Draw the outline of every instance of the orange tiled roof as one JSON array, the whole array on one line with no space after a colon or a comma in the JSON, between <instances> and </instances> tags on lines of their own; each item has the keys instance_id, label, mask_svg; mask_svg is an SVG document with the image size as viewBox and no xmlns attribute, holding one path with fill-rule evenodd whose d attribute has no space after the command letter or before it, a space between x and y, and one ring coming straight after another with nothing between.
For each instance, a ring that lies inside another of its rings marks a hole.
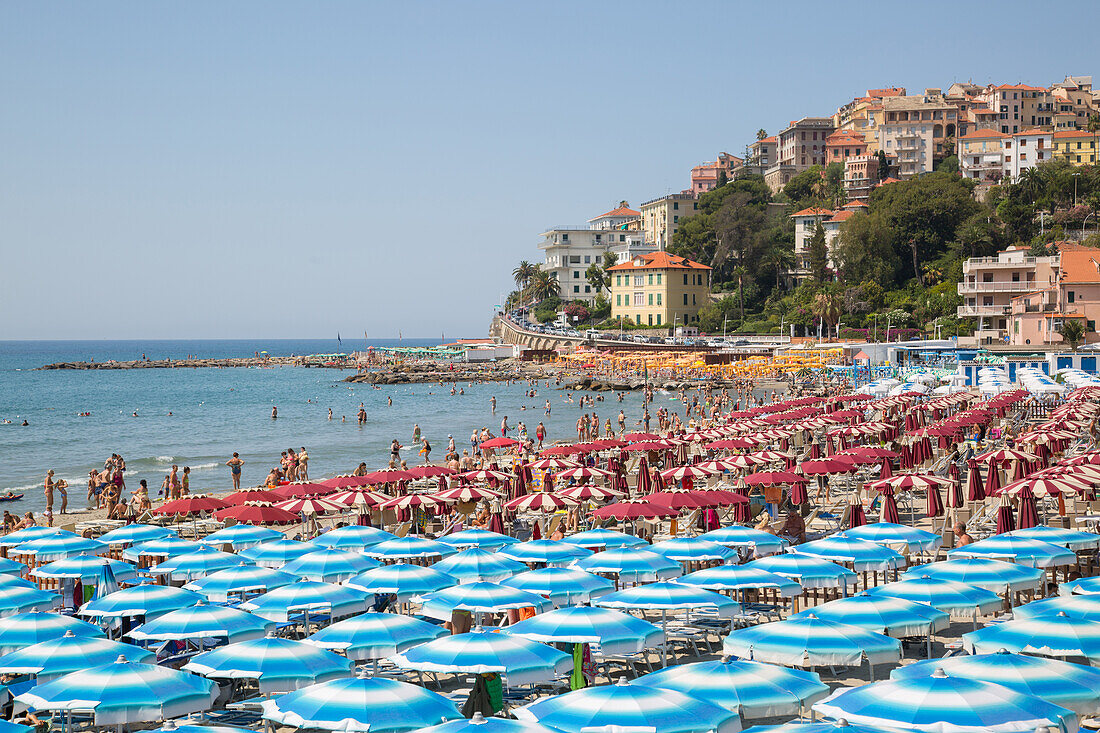
<instances>
[{"instance_id":1,"label":"orange tiled roof","mask_svg":"<svg viewBox=\"0 0 1100 733\"><path fill-rule=\"evenodd\" d=\"M1095 283L1100 284L1100 249L1067 243L1060 245L1059 249L1061 254L1060 263L1061 281L1072 283Z\"/></svg>"},{"instance_id":2,"label":"orange tiled roof","mask_svg":"<svg viewBox=\"0 0 1100 733\"><path fill-rule=\"evenodd\" d=\"M854 216L856 212L849 209L840 211L833 215L828 221L831 222L843 222Z\"/></svg>"},{"instance_id":3,"label":"orange tiled roof","mask_svg":"<svg viewBox=\"0 0 1100 733\"><path fill-rule=\"evenodd\" d=\"M834 212L827 209L816 207L809 207L811 208L804 209L791 215L792 217L805 216L832 216Z\"/></svg>"},{"instance_id":4,"label":"orange tiled roof","mask_svg":"<svg viewBox=\"0 0 1100 733\"><path fill-rule=\"evenodd\" d=\"M1074 138L1079 137L1086 138L1090 138L1094 137L1094 134L1083 130L1068 130L1066 131L1058 131L1054 133L1054 138Z\"/></svg>"},{"instance_id":5,"label":"orange tiled roof","mask_svg":"<svg viewBox=\"0 0 1100 733\"><path fill-rule=\"evenodd\" d=\"M1002 138L1008 136L1006 135L991 129L984 129L976 130L958 139L964 140L969 139L979 139Z\"/></svg>"},{"instance_id":6,"label":"orange tiled roof","mask_svg":"<svg viewBox=\"0 0 1100 733\"><path fill-rule=\"evenodd\" d=\"M858 201L853 201L844 205L843 209L869 208L868 204L864 202Z\"/></svg>"},{"instance_id":7,"label":"orange tiled roof","mask_svg":"<svg viewBox=\"0 0 1100 733\"><path fill-rule=\"evenodd\" d=\"M1046 134L1050 134L1050 131L1043 130L1040 128L1030 128L1013 134L1014 137L1039 134L1041 135Z\"/></svg>"},{"instance_id":8,"label":"orange tiled roof","mask_svg":"<svg viewBox=\"0 0 1100 733\"><path fill-rule=\"evenodd\" d=\"M769 143L776 144L777 140L776 136L770 136L758 141L764 143Z\"/></svg>"},{"instance_id":9,"label":"orange tiled roof","mask_svg":"<svg viewBox=\"0 0 1100 733\"><path fill-rule=\"evenodd\" d=\"M594 221L598 219L610 217L639 217L641 213L637 211L624 206L620 206L599 216L589 220L590 221Z\"/></svg>"},{"instance_id":10,"label":"orange tiled roof","mask_svg":"<svg viewBox=\"0 0 1100 733\"><path fill-rule=\"evenodd\" d=\"M970 112L973 114L996 114L995 111L987 107L981 108L971 108Z\"/></svg>"},{"instance_id":11,"label":"orange tiled roof","mask_svg":"<svg viewBox=\"0 0 1100 733\"><path fill-rule=\"evenodd\" d=\"M1005 90L1011 89L1027 91L1047 91L1048 88L1031 86L1022 83L1020 84L1005 84L999 85L993 88L1000 90L1004 89Z\"/></svg>"},{"instance_id":12,"label":"orange tiled roof","mask_svg":"<svg viewBox=\"0 0 1100 733\"><path fill-rule=\"evenodd\" d=\"M642 261L642 265L636 265L633 259L627 262L610 267L608 271L647 269L681 269L710 270L710 267L683 257L673 255L664 250L649 254L641 255L635 258Z\"/></svg>"}]
</instances>

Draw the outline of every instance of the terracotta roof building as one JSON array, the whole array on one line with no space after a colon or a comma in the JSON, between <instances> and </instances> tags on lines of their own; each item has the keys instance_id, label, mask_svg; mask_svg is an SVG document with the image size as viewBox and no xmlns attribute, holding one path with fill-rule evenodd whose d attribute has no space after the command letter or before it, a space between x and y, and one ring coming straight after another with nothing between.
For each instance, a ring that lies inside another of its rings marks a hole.
<instances>
[{"instance_id":1,"label":"terracotta roof building","mask_svg":"<svg viewBox=\"0 0 1100 733\"><path fill-rule=\"evenodd\" d=\"M699 309L709 302L712 268L700 263L662 251L640 255L609 268L608 273L612 276L611 291L612 318L621 318L640 325L659 327L682 325L697 322Z\"/></svg>"}]
</instances>

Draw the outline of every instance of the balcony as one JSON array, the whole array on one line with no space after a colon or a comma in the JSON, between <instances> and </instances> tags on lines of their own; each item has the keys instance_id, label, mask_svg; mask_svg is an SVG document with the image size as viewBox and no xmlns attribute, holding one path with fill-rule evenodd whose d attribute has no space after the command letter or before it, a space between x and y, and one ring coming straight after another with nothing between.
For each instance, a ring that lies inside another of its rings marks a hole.
<instances>
[{"instance_id":1,"label":"balcony","mask_svg":"<svg viewBox=\"0 0 1100 733\"><path fill-rule=\"evenodd\" d=\"M1005 316L1009 314L1012 306L1006 305L962 305L957 308L957 313L958 317L990 317Z\"/></svg>"},{"instance_id":2,"label":"balcony","mask_svg":"<svg viewBox=\"0 0 1100 733\"><path fill-rule=\"evenodd\" d=\"M1036 288L1035 281L997 282L969 282L964 280L958 284L958 291L959 295L986 293L1014 293L1027 292Z\"/></svg>"},{"instance_id":3,"label":"balcony","mask_svg":"<svg viewBox=\"0 0 1100 733\"><path fill-rule=\"evenodd\" d=\"M1034 267L1038 262L1038 257L1025 257L1019 259L1003 260L997 257L979 257L967 259L964 263L964 272L973 269L998 268L1021 268Z\"/></svg>"}]
</instances>

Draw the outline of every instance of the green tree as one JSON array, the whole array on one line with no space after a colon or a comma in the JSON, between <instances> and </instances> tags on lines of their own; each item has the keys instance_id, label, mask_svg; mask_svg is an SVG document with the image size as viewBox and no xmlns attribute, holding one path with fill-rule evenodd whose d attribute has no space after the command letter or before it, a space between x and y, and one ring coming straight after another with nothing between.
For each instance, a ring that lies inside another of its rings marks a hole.
<instances>
[{"instance_id":1,"label":"green tree","mask_svg":"<svg viewBox=\"0 0 1100 733\"><path fill-rule=\"evenodd\" d=\"M826 198L831 201L831 205L834 209L840 207L847 202L847 197L844 185L844 164L839 162L834 162L826 166L824 173L824 193Z\"/></svg>"},{"instance_id":2,"label":"green tree","mask_svg":"<svg viewBox=\"0 0 1100 733\"><path fill-rule=\"evenodd\" d=\"M807 264L812 277L819 282L825 282L828 265L828 250L823 226L820 219L816 222L814 233L807 244Z\"/></svg>"},{"instance_id":3,"label":"green tree","mask_svg":"<svg viewBox=\"0 0 1100 733\"><path fill-rule=\"evenodd\" d=\"M1076 351L1079 344L1083 339L1085 334L1085 324L1079 319L1067 319L1064 320L1062 325L1058 332L1062 335L1063 339L1068 343L1073 351Z\"/></svg>"},{"instance_id":4,"label":"green tree","mask_svg":"<svg viewBox=\"0 0 1100 733\"><path fill-rule=\"evenodd\" d=\"M618 256L615 252L605 252L602 263L592 263L586 270L585 276L591 287L594 293L601 294L606 290L610 289L613 276L607 271L617 264Z\"/></svg>"},{"instance_id":5,"label":"green tree","mask_svg":"<svg viewBox=\"0 0 1100 733\"><path fill-rule=\"evenodd\" d=\"M821 187L823 169L820 165L815 165L793 176L784 187L784 193L796 208L803 208L811 202L817 200L823 200L824 196L817 196L818 192L824 192Z\"/></svg>"},{"instance_id":6,"label":"green tree","mask_svg":"<svg viewBox=\"0 0 1100 733\"><path fill-rule=\"evenodd\" d=\"M765 270L775 272L775 289L780 287L782 275L790 271L797 264L793 249L793 242L788 240L780 233L773 230L768 237L762 253L760 263Z\"/></svg>"},{"instance_id":7,"label":"green tree","mask_svg":"<svg viewBox=\"0 0 1100 733\"><path fill-rule=\"evenodd\" d=\"M522 260L513 271L513 275L515 283L519 289L525 288L539 267L526 260Z\"/></svg>"},{"instance_id":8,"label":"green tree","mask_svg":"<svg viewBox=\"0 0 1100 733\"><path fill-rule=\"evenodd\" d=\"M765 129L759 128L756 134L756 138L758 141L767 138L767 133Z\"/></svg>"},{"instance_id":9,"label":"green tree","mask_svg":"<svg viewBox=\"0 0 1100 733\"><path fill-rule=\"evenodd\" d=\"M888 159L885 152L881 149L877 151L878 167L878 179L880 182L886 179L889 175L889 166Z\"/></svg>"},{"instance_id":10,"label":"green tree","mask_svg":"<svg viewBox=\"0 0 1100 733\"><path fill-rule=\"evenodd\" d=\"M560 290L557 278L547 271L538 268L531 278L528 288L529 297L535 301L542 301L547 299L559 297Z\"/></svg>"},{"instance_id":11,"label":"green tree","mask_svg":"<svg viewBox=\"0 0 1100 733\"><path fill-rule=\"evenodd\" d=\"M938 171L948 173L957 174L959 170L959 161L957 157L953 155L948 155L935 166L935 170Z\"/></svg>"},{"instance_id":12,"label":"green tree","mask_svg":"<svg viewBox=\"0 0 1100 733\"><path fill-rule=\"evenodd\" d=\"M887 287L893 287L898 266L898 259L893 244L894 233L881 214L868 214L860 211L841 224L837 238L833 246L833 255L840 278L849 283L875 282Z\"/></svg>"},{"instance_id":13,"label":"green tree","mask_svg":"<svg viewBox=\"0 0 1100 733\"><path fill-rule=\"evenodd\" d=\"M717 179L716 184L716 188L720 188L726 185L729 181L728 175L725 170L720 170Z\"/></svg>"},{"instance_id":14,"label":"green tree","mask_svg":"<svg viewBox=\"0 0 1100 733\"><path fill-rule=\"evenodd\" d=\"M841 300L836 293L830 290L822 290L813 298L813 313L822 325L823 335L827 337L829 333L829 329L835 327L839 321L841 313Z\"/></svg>"}]
</instances>

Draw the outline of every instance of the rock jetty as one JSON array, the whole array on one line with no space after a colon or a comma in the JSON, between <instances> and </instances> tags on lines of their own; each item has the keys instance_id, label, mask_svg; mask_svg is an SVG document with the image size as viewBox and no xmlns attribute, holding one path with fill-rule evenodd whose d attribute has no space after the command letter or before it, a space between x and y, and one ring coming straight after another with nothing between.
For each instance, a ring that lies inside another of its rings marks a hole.
<instances>
[{"instance_id":1,"label":"rock jetty","mask_svg":"<svg viewBox=\"0 0 1100 733\"><path fill-rule=\"evenodd\" d=\"M40 367L41 370L119 370L142 369L183 368L236 368L286 366L311 366L298 357L243 357L241 358L211 359L172 359L90 362L62 362L50 364Z\"/></svg>"}]
</instances>

